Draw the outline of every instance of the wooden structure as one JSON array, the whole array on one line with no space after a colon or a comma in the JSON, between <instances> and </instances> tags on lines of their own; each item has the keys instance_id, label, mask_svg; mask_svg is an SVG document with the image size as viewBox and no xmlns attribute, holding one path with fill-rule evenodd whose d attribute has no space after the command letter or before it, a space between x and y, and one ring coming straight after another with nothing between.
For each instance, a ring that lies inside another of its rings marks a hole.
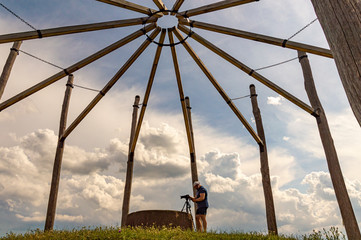
<instances>
[{"instance_id":1,"label":"wooden structure","mask_svg":"<svg viewBox=\"0 0 361 240\"><path fill-rule=\"evenodd\" d=\"M312 72L306 52L298 51L299 60L301 65L305 81L305 87L307 94L312 106L317 110L316 120L327 161L328 167L338 203L345 228L349 239L361 239L360 232L347 191L343 177L337 154L333 141L324 110L318 96L314 82Z\"/></svg>"},{"instance_id":2,"label":"wooden structure","mask_svg":"<svg viewBox=\"0 0 361 240\"><path fill-rule=\"evenodd\" d=\"M65 145L65 139L61 138L66 128L68 112L73 85L74 78L72 74L68 76L68 81L66 85L66 89L62 107L59 129L58 140L55 158L54 162L52 178L47 211L44 230L49 230L53 229L55 218L58 192L60 179L61 166L62 162L64 149Z\"/></svg>"},{"instance_id":3,"label":"wooden structure","mask_svg":"<svg viewBox=\"0 0 361 240\"><path fill-rule=\"evenodd\" d=\"M322 119L320 105L312 103L310 106L246 65L230 55L193 31L196 28L282 47L331 58L334 56L330 50L287 40L215 25L192 20L190 17L220 10L244 4L249 4L257 2L257 0L224 0L186 11L178 12L185 0L176 0L170 11L161 0L152 0L159 10L152 9L124 0L97 0L101 2L147 15L142 18L131 19L63 27L2 35L0 37L0 43L17 42L33 39L85 32L136 25L143 25L142 28L95 53L83 59L16 95L0 103L0 112L5 109L61 79L71 74L117 49L146 34L146 39L128 60L109 81L97 95L79 115L67 128L63 118L60 129L57 155L62 156L63 142L105 95L117 82L152 42L158 44L138 121L133 120L129 149L128 169L130 173L132 169L131 163L134 158L134 153L155 75L163 46L170 46L187 135L190 154L192 173L192 184L197 178L195 150L189 103L184 97L181 79L181 75L178 64L176 50L176 45L182 45L218 92L255 141L259 145L261 154L265 153L266 145L258 125L258 135L253 129L212 74L187 41L188 37L192 38L242 71L282 96L306 112L316 117L318 122ZM161 29L156 23L158 19L169 13L179 19L179 26L167 29ZM57 189L49 199L49 203L46 230L52 229L55 216L56 197ZM330 13L326 11L328 6L323 8L316 0L312 0L321 22L325 28L331 26L326 18ZM359 231L357 225L352 227L353 221L344 221L347 231L350 239L359 239ZM341 210L344 219L352 219L353 211L351 205L342 203L342 199L337 198L340 208L348 210ZM131 189L131 177L129 177L124 204L128 205L122 207L126 218L129 210L129 200ZM53 181L58 182L60 171L61 157L54 164ZM333 52L337 58L336 63L340 62L344 50L340 48L340 53L333 49L338 47L331 44ZM353 5L347 1L343 6L342 11ZM334 182L335 189L343 182L339 179ZM167 33L170 44L163 44ZM355 15L359 16L360 8L354 8ZM344 14L347 22L354 22L347 18L349 14ZM11 67L5 67L8 72L4 74L9 75ZM338 42L333 38L329 37L331 43ZM359 32L353 32L355 37L360 36ZM16 56L11 56L11 66ZM6 81L1 81L1 87L5 86ZM275 233L276 225L270 229ZM355 109L359 107L361 103L356 103ZM331 141L325 141L324 144L328 145ZM55 172L55 165L60 169ZM155 40L160 33L159 41ZM181 31L187 35L186 37L182 35ZM174 40L174 34L179 41ZM323 0L319 2L328 2L328 0ZM263 173L267 179L267 172ZM358 55L356 61L360 60ZM339 27L342 29L342 22Z\"/></svg>"},{"instance_id":4,"label":"wooden structure","mask_svg":"<svg viewBox=\"0 0 361 240\"><path fill-rule=\"evenodd\" d=\"M361 31L361 2L357 0L334 1L330 0L311 0L317 16L325 34L327 40L334 56L336 65L344 88L351 107L358 122L361 126L361 49L360 41Z\"/></svg>"},{"instance_id":5,"label":"wooden structure","mask_svg":"<svg viewBox=\"0 0 361 240\"><path fill-rule=\"evenodd\" d=\"M278 232L276 218L274 203L272 190L270 176L268 160L268 155L267 151L265 135L262 120L261 114L260 110L258 106L257 96L255 87L252 83L250 86L250 94L252 105L253 112L255 119L256 124L257 132L264 144L263 148L260 147L260 160L262 180L263 189L265 200L266 214L268 230L269 234L273 234L278 235Z\"/></svg>"},{"instance_id":6,"label":"wooden structure","mask_svg":"<svg viewBox=\"0 0 361 240\"><path fill-rule=\"evenodd\" d=\"M132 180L133 176L134 156L134 151L132 154L131 150L131 146L135 135L136 126L137 124L137 120L139 105L140 97L136 95L133 107L132 122L131 128L130 139L128 157L127 165L126 176L124 191L123 197L122 216L121 223L123 227L127 220L127 215L128 217L129 210L131 191Z\"/></svg>"},{"instance_id":7,"label":"wooden structure","mask_svg":"<svg viewBox=\"0 0 361 240\"><path fill-rule=\"evenodd\" d=\"M8 80L10 76L11 71L20 47L22 42L21 41L17 41L16 43L15 41L10 51L10 53L6 62L3 69L2 73L0 77L0 99L1 99L6 86Z\"/></svg>"}]
</instances>

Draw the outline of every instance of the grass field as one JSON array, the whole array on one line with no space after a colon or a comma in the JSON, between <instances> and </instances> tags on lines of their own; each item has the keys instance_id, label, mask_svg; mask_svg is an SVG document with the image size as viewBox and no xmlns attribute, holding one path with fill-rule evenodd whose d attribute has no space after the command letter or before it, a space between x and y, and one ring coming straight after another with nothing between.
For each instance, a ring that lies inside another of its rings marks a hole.
<instances>
[{"instance_id":1,"label":"grass field","mask_svg":"<svg viewBox=\"0 0 361 240\"><path fill-rule=\"evenodd\" d=\"M332 240L345 239L345 236L339 232L337 228L332 228L328 231L324 230L323 233L314 231L312 234L300 236L269 236L259 233L217 233L213 232L205 233L199 233L191 231L184 231L179 228L160 228L162 229L154 228L125 228L121 229L114 227L109 227L103 228L99 227L95 228L84 228L67 231L58 230L47 232L36 230L23 234L17 234L9 233L4 237L0 238L2 240L7 240L14 239L18 240L23 239L56 239L81 240L100 239L98 240L107 239L133 239L139 240L158 239L181 240L226 240L230 239L235 240L240 240L244 239L251 240L259 239L272 240L296 240L300 239L305 240L322 240L320 239Z\"/></svg>"}]
</instances>

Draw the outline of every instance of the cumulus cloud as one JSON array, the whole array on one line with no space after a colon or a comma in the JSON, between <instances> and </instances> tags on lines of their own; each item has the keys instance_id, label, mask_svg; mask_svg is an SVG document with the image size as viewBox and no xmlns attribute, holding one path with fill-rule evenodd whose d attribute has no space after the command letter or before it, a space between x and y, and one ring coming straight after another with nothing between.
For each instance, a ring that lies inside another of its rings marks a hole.
<instances>
[{"instance_id":1,"label":"cumulus cloud","mask_svg":"<svg viewBox=\"0 0 361 240\"><path fill-rule=\"evenodd\" d=\"M66 146L70 158L60 183L56 222L57 224L68 223L83 225L96 224L119 224L123 196L125 163L129 146L120 139L112 139L107 147L89 152L74 146ZM266 231L265 208L261 175L257 173L248 175L242 171L242 162L237 152L223 152L219 150L212 150L199 157L199 161L203 167L199 171L199 176L202 183L209 191L210 206L208 219L211 228L220 229L252 231L253 230ZM52 163L54 150L48 150L55 147L56 137L52 131L44 129L18 138L18 145L7 148L0 148L1 163L0 168L3 174L0 175L0 206L21 222L32 224L44 222L50 181L51 164L45 164L48 157ZM146 123L144 129L145 142L140 138L137 150L131 206L131 211L146 209L170 209L181 210L179 195L191 191L189 160L183 152L179 152L177 144L180 134L168 124L162 124L158 127L153 127ZM291 187L284 187L284 183L292 180L293 170L296 166L293 158L278 148L277 151L270 151L270 158L278 161L270 161L271 177L277 220L279 231L284 233L307 232L326 226L342 226L329 174L324 172L313 172L304 176L301 182L306 188L306 193ZM361 184L356 181L347 181L352 201L357 203L356 210L360 209ZM152 136L158 140L159 146L153 148ZM71 162L77 160L82 164L72 166ZM97 163L96 159L106 162L105 166ZM79 171L82 165L88 171Z\"/></svg>"}]
</instances>

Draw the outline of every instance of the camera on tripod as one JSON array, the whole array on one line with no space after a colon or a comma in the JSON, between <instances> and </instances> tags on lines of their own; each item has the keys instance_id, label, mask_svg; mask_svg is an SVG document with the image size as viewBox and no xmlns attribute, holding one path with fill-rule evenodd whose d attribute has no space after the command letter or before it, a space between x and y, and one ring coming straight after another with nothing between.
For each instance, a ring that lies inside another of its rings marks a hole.
<instances>
[{"instance_id":1,"label":"camera on tripod","mask_svg":"<svg viewBox=\"0 0 361 240\"><path fill-rule=\"evenodd\" d=\"M182 199L184 199L189 200L190 198L191 197L187 194L188 195L183 195L179 197Z\"/></svg>"}]
</instances>

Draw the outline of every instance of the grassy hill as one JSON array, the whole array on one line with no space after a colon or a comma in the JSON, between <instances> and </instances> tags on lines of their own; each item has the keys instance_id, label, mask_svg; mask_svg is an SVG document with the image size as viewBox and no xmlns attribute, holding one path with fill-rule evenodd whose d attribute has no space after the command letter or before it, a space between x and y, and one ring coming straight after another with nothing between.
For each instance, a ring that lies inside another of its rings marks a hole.
<instances>
[{"instance_id":1,"label":"grassy hill","mask_svg":"<svg viewBox=\"0 0 361 240\"><path fill-rule=\"evenodd\" d=\"M191 231L184 231L179 228L163 228L159 229L155 228L125 228L121 229L114 227L109 227L103 228L99 227L95 228L86 228L76 229L70 231L56 230L49 232L45 232L38 230L33 231L23 234L17 234L9 233L4 237L0 238L2 240L37 239L60 239L75 240L88 239L86 240L95 239L99 240L106 239L125 239L148 240L158 239L181 240L226 240L230 239L235 240L240 240L244 239L251 240L259 239L270 240L296 240L300 239L305 240L322 240L320 239L332 240L345 239L345 236L339 232L337 228L332 228L328 231L324 231L323 233L314 231L313 234L300 236L269 236L259 233L217 233L213 232L207 233L199 233Z\"/></svg>"}]
</instances>

